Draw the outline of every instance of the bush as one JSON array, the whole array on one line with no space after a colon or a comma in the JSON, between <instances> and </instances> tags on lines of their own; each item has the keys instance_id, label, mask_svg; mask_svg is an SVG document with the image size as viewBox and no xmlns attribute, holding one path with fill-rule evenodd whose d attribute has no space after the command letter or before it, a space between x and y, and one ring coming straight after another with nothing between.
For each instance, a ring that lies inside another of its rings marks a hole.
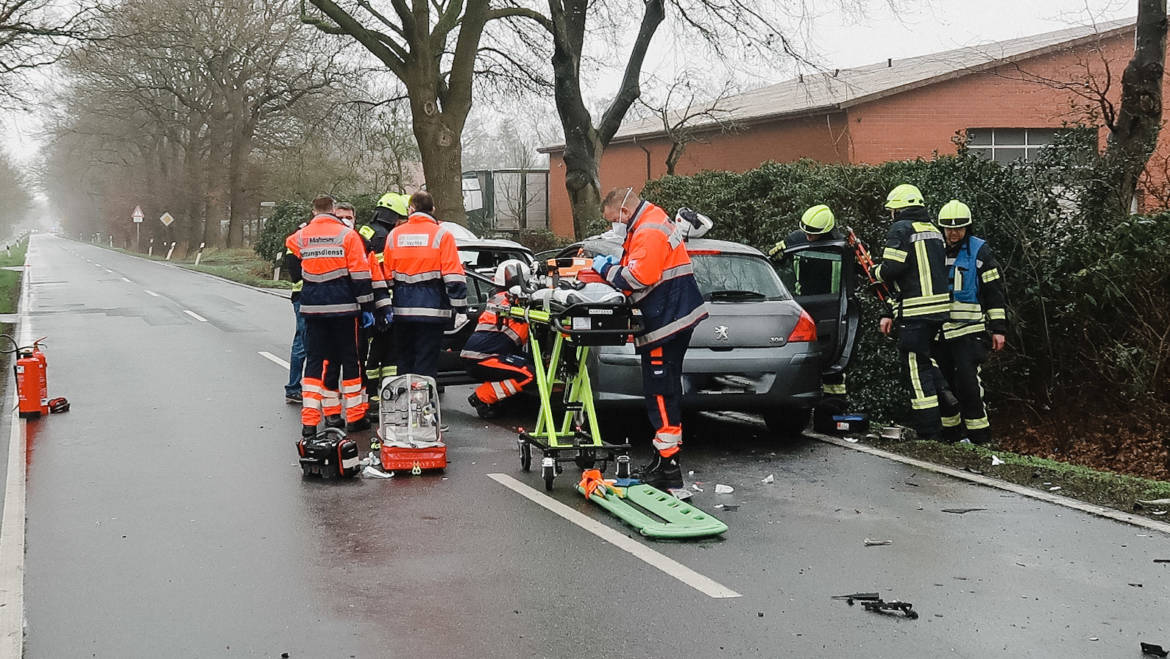
<instances>
[{"instance_id":1,"label":"bush","mask_svg":"<svg viewBox=\"0 0 1170 659\"><path fill-rule=\"evenodd\" d=\"M1066 148L1051 149L1038 161L1002 166L959 151L958 155L887 163L878 166L821 164L810 161L765 164L744 174L709 171L686 177L669 176L648 183L642 195L670 212L687 205L716 219L709 237L743 242L765 250L795 228L804 209L823 202L834 210L839 226L850 226L878 255L891 220L883 207L886 193L897 184L910 181L921 189L932 214L953 197L966 202L975 214L974 233L988 240L1000 261L1008 294L1009 348L988 363L984 374L991 400L1011 399L1046 408L1059 399L1074 400L1104 396L1110 400L1168 399L1167 374L1170 365L1170 310L1164 302L1170 294L1170 273L1163 267L1170 245L1170 215L1121 217L1109 216L1100 186L1102 159L1078 142L1084 134L1071 133ZM865 292L863 299L863 329L849 376L850 397L877 417L902 416L908 395L891 384L898 369L894 343L876 333L877 303Z\"/></svg>"},{"instance_id":2,"label":"bush","mask_svg":"<svg viewBox=\"0 0 1170 659\"><path fill-rule=\"evenodd\" d=\"M280 259L285 251L285 239L295 231L303 223L309 220L311 216L311 208L310 204L298 201L285 200L277 203L272 214L266 222L254 247L255 252L268 262L274 263Z\"/></svg>"}]
</instances>

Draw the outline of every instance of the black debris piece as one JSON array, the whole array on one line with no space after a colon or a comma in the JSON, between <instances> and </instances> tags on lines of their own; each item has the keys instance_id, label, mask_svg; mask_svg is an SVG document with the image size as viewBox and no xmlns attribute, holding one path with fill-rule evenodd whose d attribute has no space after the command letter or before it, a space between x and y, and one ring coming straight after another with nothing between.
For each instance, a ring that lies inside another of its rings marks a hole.
<instances>
[{"instance_id":1,"label":"black debris piece","mask_svg":"<svg viewBox=\"0 0 1170 659\"><path fill-rule=\"evenodd\" d=\"M1170 559L1153 559L1153 562L1158 563L1170 563Z\"/></svg>"},{"instance_id":2,"label":"black debris piece","mask_svg":"<svg viewBox=\"0 0 1170 659\"><path fill-rule=\"evenodd\" d=\"M978 511L983 511L987 509L983 508L949 508L947 509L942 509L941 512L961 515L966 513Z\"/></svg>"},{"instance_id":3,"label":"black debris piece","mask_svg":"<svg viewBox=\"0 0 1170 659\"><path fill-rule=\"evenodd\" d=\"M866 611L881 613L888 613L901 612L907 619L918 619L918 613L914 611L912 603L894 600L886 601L881 599L878 593L856 593L849 595L832 596L832 599L844 599L850 607L856 602L860 602Z\"/></svg>"},{"instance_id":4,"label":"black debris piece","mask_svg":"<svg viewBox=\"0 0 1170 659\"><path fill-rule=\"evenodd\" d=\"M1165 650L1159 645L1141 642L1141 650L1143 655L1151 655L1161 657L1166 657L1170 655L1170 651Z\"/></svg>"}]
</instances>

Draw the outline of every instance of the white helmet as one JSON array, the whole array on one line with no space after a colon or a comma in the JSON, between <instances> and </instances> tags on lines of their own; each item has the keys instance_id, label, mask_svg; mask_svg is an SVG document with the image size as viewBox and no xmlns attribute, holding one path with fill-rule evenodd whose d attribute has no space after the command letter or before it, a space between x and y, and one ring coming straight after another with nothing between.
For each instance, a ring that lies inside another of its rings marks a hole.
<instances>
[{"instance_id":1,"label":"white helmet","mask_svg":"<svg viewBox=\"0 0 1170 659\"><path fill-rule=\"evenodd\" d=\"M531 277L531 270L529 265L518 259L509 259L502 262L498 265L494 276L493 281L497 286L508 287L524 283Z\"/></svg>"}]
</instances>

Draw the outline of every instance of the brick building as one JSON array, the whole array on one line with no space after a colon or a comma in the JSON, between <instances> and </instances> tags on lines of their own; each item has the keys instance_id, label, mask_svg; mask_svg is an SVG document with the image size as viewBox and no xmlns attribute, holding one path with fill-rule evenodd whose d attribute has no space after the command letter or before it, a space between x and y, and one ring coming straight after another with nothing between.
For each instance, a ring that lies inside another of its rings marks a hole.
<instances>
[{"instance_id":1,"label":"brick building","mask_svg":"<svg viewBox=\"0 0 1170 659\"><path fill-rule=\"evenodd\" d=\"M800 77L728 98L720 105L738 129L725 133L715 124L688 146L675 171L682 176L704 170L746 171L770 160L782 162L808 158L830 163L875 163L955 152L955 134L967 135L968 145L978 154L1003 162L1034 155L1063 124L1084 120L1089 101L1078 93L1085 83L1102 89L1115 104L1120 95L1120 76L1133 53L1133 19L1070 29L985 45ZM666 173L665 159L671 145L658 118L624 124L604 153L601 164L602 190L621 185L639 186ZM550 229L561 235L573 235L571 211L564 183L563 144L540 149L550 155ZM1164 132L1155 159L1164 161L1170 152Z\"/></svg>"}]
</instances>

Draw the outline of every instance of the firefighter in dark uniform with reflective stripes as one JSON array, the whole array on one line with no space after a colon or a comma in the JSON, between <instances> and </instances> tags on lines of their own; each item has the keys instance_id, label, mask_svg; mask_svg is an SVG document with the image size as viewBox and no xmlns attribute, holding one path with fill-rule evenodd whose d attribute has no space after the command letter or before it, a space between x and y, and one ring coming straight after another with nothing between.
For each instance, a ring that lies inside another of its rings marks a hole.
<instances>
[{"instance_id":1,"label":"firefighter in dark uniform with reflective stripes","mask_svg":"<svg viewBox=\"0 0 1170 659\"><path fill-rule=\"evenodd\" d=\"M941 435L940 401L950 416L958 405L931 353L932 342L949 316L951 299L946 268L945 242L942 233L934 226L924 204L921 192L914 185L900 184L889 193L885 207L890 210L894 223L889 230L881 262L875 269L877 279L890 285L897 300L896 305L899 353L908 373L911 390L912 425L921 439L939 439ZM883 334L889 334L895 323L894 317L884 316L878 325Z\"/></svg>"},{"instance_id":2,"label":"firefighter in dark uniform with reflective stripes","mask_svg":"<svg viewBox=\"0 0 1170 659\"><path fill-rule=\"evenodd\" d=\"M663 209L642 200L628 188L617 188L607 195L602 206L603 215L624 238L623 252L619 264L609 256L595 256L593 267L610 284L627 294L630 301L641 311L645 327L643 333L635 337L635 351L641 355L644 393L648 415L656 432L652 442L656 450L652 461L641 469L638 475L642 482L658 488L681 488L683 484L678 455L682 438L681 413L683 359L695 326L708 316L683 239L683 234Z\"/></svg>"},{"instance_id":3,"label":"firefighter in dark uniform with reflective stripes","mask_svg":"<svg viewBox=\"0 0 1170 659\"><path fill-rule=\"evenodd\" d=\"M838 293L834 288L841 280L842 261L838 258L816 258L824 253L808 252L793 262L795 281L794 295L816 295ZM770 258L780 260L788 248L801 246L821 240L844 241L844 235L835 227L835 217L829 206L821 204L808 208L801 217L799 229L792 232L769 251ZM843 412L847 406L846 373L822 373L822 400L817 412Z\"/></svg>"},{"instance_id":4,"label":"firefighter in dark uniform with reflective stripes","mask_svg":"<svg viewBox=\"0 0 1170 659\"><path fill-rule=\"evenodd\" d=\"M403 194L391 192L384 195L378 200L371 223L359 227L359 233L365 240L372 272L382 272L381 283L375 276L375 327L370 339L364 367L367 392L372 413L378 404L380 383L383 378L396 375L394 344L391 323L393 316L386 273L382 268L386 239L392 229L407 218L409 197ZM380 289L386 295L378 295Z\"/></svg>"},{"instance_id":5,"label":"firefighter in dark uniform with reflective stripes","mask_svg":"<svg viewBox=\"0 0 1170 659\"><path fill-rule=\"evenodd\" d=\"M469 375L482 382L469 396L468 401L481 418L493 418L499 414L499 404L517 394L533 381L535 374L533 363L523 350L528 338L528 324L509 315L508 289L528 280L531 273L528 265L517 259L508 259L498 265L493 282L504 289L492 296L479 317L475 330L466 342L460 355Z\"/></svg>"},{"instance_id":6,"label":"firefighter in dark uniform with reflective stripes","mask_svg":"<svg viewBox=\"0 0 1170 659\"><path fill-rule=\"evenodd\" d=\"M935 346L935 355L942 371L959 401L960 412L942 418L943 440L956 441L962 438L964 428L969 441L976 443L988 443L991 439L990 425L983 399L981 368L991 350L1001 350L1006 342L1007 324L1003 281L997 261L991 248L983 239L970 235L972 216L968 206L957 200L952 200L941 208L938 219L946 238L946 258L953 297L949 317L943 324L941 339Z\"/></svg>"}]
</instances>

